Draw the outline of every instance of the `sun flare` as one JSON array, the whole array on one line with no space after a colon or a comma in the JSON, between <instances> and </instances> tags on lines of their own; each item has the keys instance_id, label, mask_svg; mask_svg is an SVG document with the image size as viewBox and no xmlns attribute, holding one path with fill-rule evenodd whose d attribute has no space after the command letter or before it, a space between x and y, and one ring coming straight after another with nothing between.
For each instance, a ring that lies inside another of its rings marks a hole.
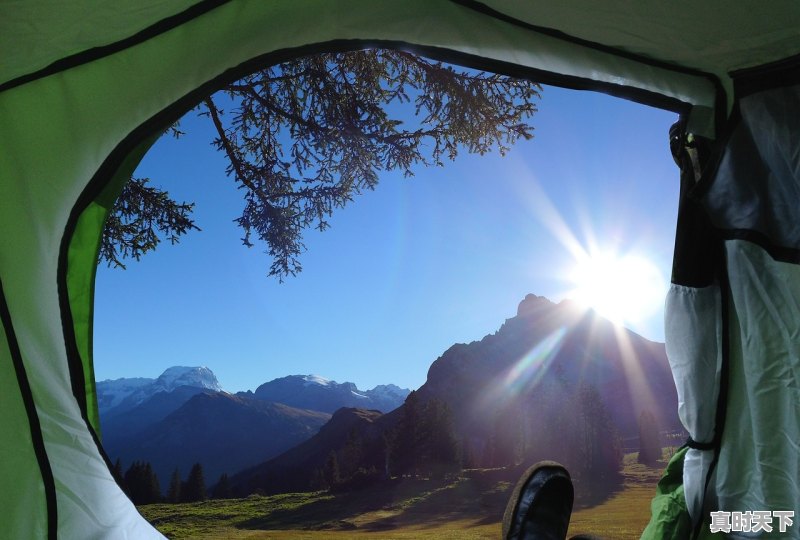
<instances>
[{"instance_id":1,"label":"sun flare","mask_svg":"<svg viewBox=\"0 0 800 540\"><path fill-rule=\"evenodd\" d=\"M609 252L601 252L587 255L577 262L570 279L574 287L568 296L612 321L619 324L640 322L662 307L666 291L664 279L656 265L646 258L635 255L620 256Z\"/></svg>"}]
</instances>

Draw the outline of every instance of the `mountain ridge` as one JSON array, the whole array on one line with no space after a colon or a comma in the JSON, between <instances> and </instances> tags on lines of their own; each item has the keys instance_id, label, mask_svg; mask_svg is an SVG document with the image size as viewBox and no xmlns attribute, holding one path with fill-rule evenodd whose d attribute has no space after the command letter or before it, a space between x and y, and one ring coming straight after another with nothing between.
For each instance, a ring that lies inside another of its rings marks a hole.
<instances>
[{"instance_id":1,"label":"mountain ridge","mask_svg":"<svg viewBox=\"0 0 800 540\"><path fill-rule=\"evenodd\" d=\"M205 367L173 366L156 378L129 378L101 381L97 384L103 446L112 461L120 459L126 468L133 461L150 461L163 484L176 467L185 474L196 461L203 464L209 482L215 481L221 472L232 473L270 458L313 436L336 410L353 404L390 410L400 405L409 391L390 384L362 392L352 383L340 383L314 375L293 375L264 383L271 391L284 392L289 403L283 403L268 391L231 394L223 391L213 372ZM177 433L182 433L182 440L174 438Z\"/></svg>"},{"instance_id":2,"label":"mountain ridge","mask_svg":"<svg viewBox=\"0 0 800 540\"><path fill-rule=\"evenodd\" d=\"M559 420L568 414L567 420L596 412L596 421L608 417L612 427L624 437L636 436L639 416L644 410L651 411L661 430L680 429L677 411L677 395L663 344L648 340L568 301L557 304L537 295L527 295L518 306L516 315L508 319L493 333L471 342L453 344L431 364L424 384L414 394L419 405L434 400L444 403L451 413L454 436L461 446L461 454L469 457L474 467L494 467L510 465L527 451L527 459L560 459L571 443L564 438ZM352 428L361 429L354 435L364 443L362 468L383 471L386 463L384 442L404 415L405 405L389 413L371 418L368 426L363 422L344 423L337 415L312 439L232 478L233 489L241 496L258 489L273 493L285 490L312 489L331 455L346 455L344 432ZM556 454L549 453L537 439L552 441ZM323 430L339 434L322 438ZM608 439L613 446L616 436Z\"/></svg>"}]
</instances>

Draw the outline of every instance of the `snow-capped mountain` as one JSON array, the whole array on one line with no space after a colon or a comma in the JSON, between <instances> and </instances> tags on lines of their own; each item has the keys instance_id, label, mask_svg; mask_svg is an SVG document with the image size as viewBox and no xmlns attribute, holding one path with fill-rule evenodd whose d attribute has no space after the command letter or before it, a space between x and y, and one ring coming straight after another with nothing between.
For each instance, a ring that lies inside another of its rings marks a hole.
<instances>
[{"instance_id":1,"label":"snow-capped mountain","mask_svg":"<svg viewBox=\"0 0 800 540\"><path fill-rule=\"evenodd\" d=\"M341 383L315 375L295 375L265 383L255 392L241 392L234 396L224 392L214 374L208 368L175 366L166 370L157 378L133 378L101 381L97 383L103 446L112 460L120 459L126 464L136 460L150 461L164 483L176 466L185 471L195 462L201 462L207 473L213 476L251 466L280 453L314 435L334 411L347 406L388 411L401 405L409 391L393 385L381 385L372 390L361 391L352 383Z\"/></svg>"},{"instance_id":2,"label":"snow-capped mountain","mask_svg":"<svg viewBox=\"0 0 800 540\"><path fill-rule=\"evenodd\" d=\"M147 378L127 378L99 381L96 386L99 406L101 417L120 413L133 408L160 392L165 392L169 393L180 387L196 388L198 392L204 390L221 391L222 388L212 371L205 367L190 367L177 366L166 369L157 379Z\"/></svg>"},{"instance_id":3,"label":"snow-capped mountain","mask_svg":"<svg viewBox=\"0 0 800 540\"><path fill-rule=\"evenodd\" d=\"M98 404L101 411L106 411L114 408L120 405L127 397L155 383L153 378L121 378L120 379L99 381L96 386L97 390Z\"/></svg>"},{"instance_id":4,"label":"snow-capped mountain","mask_svg":"<svg viewBox=\"0 0 800 540\"><path fill-rule=\"evenodd\" d=\"M180 386L186 386L209 389L215 391L221 391L223 390L216 377L212 371L206 367L189 367L175 366L167 369L157 378L154 384L160 391L171 391Z\"/></svg>"},{"instance_id":5,"label":"snow-capped mountain","mask_svg":"<svg viewBox=\"0 0 800 540\"><path fill-rule=\"evenodd\" d=\"M380 385L370 390L360 391L355 384L350 382L341 383L316 375L293 375L272 380L259 386L253 395L257 399L282 403L295 407L332 413L342 407L353 407L378 410L384 412L391 411L402 404L410 391L393 385Z\"/></svg>"}]
</instances>

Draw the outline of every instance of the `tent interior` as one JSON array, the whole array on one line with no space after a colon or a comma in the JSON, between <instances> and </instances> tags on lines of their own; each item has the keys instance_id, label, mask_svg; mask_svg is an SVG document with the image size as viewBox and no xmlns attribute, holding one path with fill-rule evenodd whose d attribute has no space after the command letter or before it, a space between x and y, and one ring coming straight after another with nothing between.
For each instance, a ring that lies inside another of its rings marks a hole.
<instances>
[{"instance_id":1,"label":"tent interior","mask_svg":"<svg viewBox=\"0 0 800 540\"><path fill-rule=\"evenodd\" d=\"M86 0L66 4L46 1L4 3L0 20L0 223L4 232L0 252L0 413L7 431L0 445L0 471L7 488L0 496L6 510L0 521L0 536L10 538L160 538L116 484L100 452L92 354L92 316L95 267L103 225L115 198L146 151L163 131L210 91L260 68L314 52L376 47L399 48L450 62L570 88L599 91L680 113L682 119L670 140L681 169L681 193L671 290L667 294L666 348L678 392L680 418L692 438L656 495L646 538L683 538L708 532L709 511L799 510L800 500L800 231L795 214L800 200L800 7L790 0L725 2L515 2L504 0L315 1L180 0L109 3ZM786 533L800 539L800 526Z\"/></svg>"}]
</instances>

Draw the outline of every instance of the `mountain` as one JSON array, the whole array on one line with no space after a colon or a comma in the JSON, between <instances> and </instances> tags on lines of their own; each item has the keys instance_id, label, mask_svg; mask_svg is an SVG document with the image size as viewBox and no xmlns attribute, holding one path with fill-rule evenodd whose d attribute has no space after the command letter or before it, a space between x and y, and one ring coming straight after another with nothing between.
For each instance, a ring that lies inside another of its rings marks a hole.
<instances>
[{"instance_id":1,"label":"mountain","mask_svg":"<svg viewBox=\"0 0 800 540\"><path fill-rule=\"evenodd\" d=\"M135 460L147 461L151 463L164 489L173 470L177 467L184 477L195 462L202 463L207 484L211 485L223 473L230 474L273 457L311 437L331 418L329 414L316 411L303 410L276 403L205 390L193 395L175 410L144 428L126 435L116 431L113 437L104 439L104 447L112 460L121 459L125 467ZM155 399L166 399L169 393L161 393Z\"/></svg>"},{"instance_id":2,"label":"mountain","mask_svg":"<svg viewBox=\"0 0 800 540\"><path fill-rule=\"evenodd\" d=\"M355 433L367 443L365 453L372 455L382 452L383 443L381 437L387 429L386 422L382 422L387 416L378 411L350 408L342 408L335 412L328 423L321 427L318 433L306 441L276 457L257 466L242 471L229 479L237 496L244 496L258 489L268 492L277 492L308 491L314 487L312 483L315 473L323 467L331 452L345 447L349 438Z\"/></svg>"},{"instance_id":3,"label":"mountain","mask_svg":"<svg viewBox=\"0 0 800 540\"><path fill-rule=\"evenodd\" d=\"M183 387L196 389L196 393L204 390L221 391L222 387L211 370L205 367L191 367L176 366L166 369L157 379L147 378L127 378L99 381L96 385L98 404L101 417L106 419L134 408L158 393L169 393L178 388Z\"/></svg>"},{"instance_id":4,"label":"mountain","mask_svg":"<svg viewBox=\"0 0 800 540\"><path fill-rule=\"evenodd\" d=\"M100 416L102 437L104 444L107 448L119 446L119 440L124 441L153 424L160 421L178 409L194 396L207 390L190 386L180 386L168 392L164 391L155 393L134 407L108 411Z\"/></svg>"},{"instance_id":5,"label":"mountain","mask_svg":"<svg viewBox=\"0 0 800 540\"><path fill-rule=\"evenodd\" d=\"M498 331L476 342L453 345L430 366L425 384L417 391L422 401L435 397L447 403L452 411L457 431L485 441L497 426L499 412L509 408L530 415L547 396L558 400L558 393L588 385L596 389L612 420L623 436L637 435L637 420L643 410L650 410L662 430L680 428L677 412L677 395L663 344L650 341L569 301L556 304L543 297L528 294L518 307L516 316L505 321Z\"/></svg>"},{"instance_id":6,"label":"mountain","mask_svg":"<svg viewBox=\"0 0 800 540\"><path fill-rule=\"evenodd\" d=\"M340 383L314 375L292 375L272 380L260 385L253 394L257 399L282 403L295 407L332 413L343 407L370 409L387 412L399 407L409 393L409 389L402 389L392 384L375 386L372 390L361 391L351 382Z\"/></svg>"},{"instance_id":7,"label":"mountain","mask_svg":"<svg viewBox=\"0 0 800 540\"><path fill-rule=\"evenodd\" d=\"M317 376L289 376L262 384L257 391L231 395L224 392L214 374L206 367L176 367L167 368L158 378L135 378L101 381L97 383L103 446L112 461L120 458L126 468L135 460L150 461L163 485L176 466L185 474L196 461L204 465L207 482L212 483L223 471L231 474L274 456L314 435L335 410L355 403L368 408L391 410L401 405L409 391L390 384L378 386L372 390L361 391L352 383L339 383Z\"/></svg>"},{"instance_id":8,"label":"mountain","mask_svg":"<svg viewBox=\"0 0 800 540\"><path fill-rule=\"evenodd\" d=\"M621 460L619 435L633 439L637 434L637 420L643 411L651 412L660 430L681 429L677 413L677 395L663 344L652 342L568 301L556 304L544 298L529 294L519 305L515 316L505 321L495 333L468 344L454 344L430 365L426 382L414 394L417 407L436 400L449 408L454 438L459 441L461 456L477 467L495 467L555 458L574 468L588 482L613 484L613 465ZM349 409L337 412L318 435L279 456L231 478L235 492L244 495L257 488L270 492L311 488L332 452L341 458L347 453L345 434L362 442L362 468L384 470L385 439L405 415L407 404L385 415ZM605 463L605 470L590 470L591 463Z\"/></svg>"}]
</instances>

